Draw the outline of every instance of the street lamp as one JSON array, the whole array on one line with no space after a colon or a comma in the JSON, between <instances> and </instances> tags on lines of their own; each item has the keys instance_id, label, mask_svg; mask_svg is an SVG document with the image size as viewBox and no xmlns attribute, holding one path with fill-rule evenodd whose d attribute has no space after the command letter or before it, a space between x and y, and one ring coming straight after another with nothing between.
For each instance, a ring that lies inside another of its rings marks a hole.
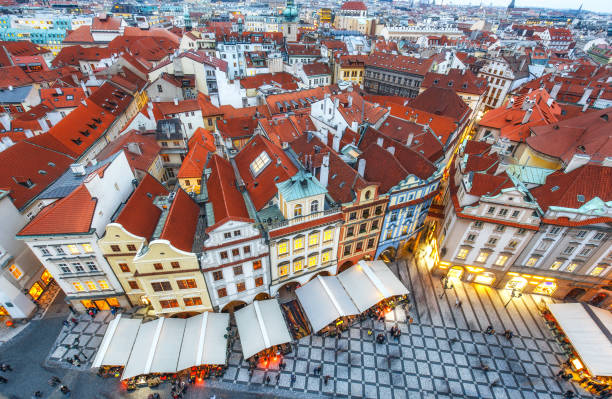
<instances>
[{"instance_id":1,"label":"street lamp","mask_svg":"<svg viewBox=\"0 0 612 399\"><path fill-rule=\"evenodd\" d=\"M522 292L518 289L516 288L512 288L509 300L505 303L504 308L506 308L511 301L515 298L519 298L522 296Z\"/></svg>"},{"instance_id":2,"label":"street lamp","mask_svg":"<svg viewBox=\"0 0 612 399\"><path fill-rule=\"evenodd\" d=\"M450 280L448 276L445 276L441 278L441 279L443 290L443 291L439 298L442 299L446 292L446 290L454 288L454 287L451 280Z\"/></svg>"}]
</instances>

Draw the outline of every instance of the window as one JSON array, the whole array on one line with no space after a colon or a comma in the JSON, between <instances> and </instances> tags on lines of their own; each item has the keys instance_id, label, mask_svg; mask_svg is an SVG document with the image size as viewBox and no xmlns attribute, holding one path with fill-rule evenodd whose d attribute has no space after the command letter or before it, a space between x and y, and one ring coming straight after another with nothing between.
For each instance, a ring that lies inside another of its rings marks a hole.
<instances>
[{"instance_id":1,"label":"window","mask_svg":"<svg viewBox=\"0 0 612 399\"><path fill-rule=\"evenodd\" d=\"M331 241L333 238L333 230L331 229L324 231L324 240L322 241L326 242Z\"/></svg>"},{"instance_id":2,"label":"window","mask_svg":"<svg viewBox=\"0 0 612 399\"><path fill-rule=\"evenodd\" d=\"M217 294L219 298L222 298L227 296L227 292L226 288L221 288L217 290Z\"/></svg>"},{"instance_id":3,"label":"window","mask_svg":"<svg viewBox=\"0 0 612 399\"><path fill-rule=\"evenodd\" d=\"M227 251L224 251L220 252L220 257L222 260L226 260L228 259L228 255Z\"/></svg>"},{"instance_id":4,"label":"window","mask_svg":"<svg viewBox=\"0 0 612 399\"><path fill-rule=\"evenodd\" d=\"M278 244L277 252L278 256L282 256L287 254L288 252L288 241L283 241Z\"/></svg>"},{"instance_id":5,"label":"window","mask_svg":"<svg viewBox=\"0 0 612 399\"><path fill-rule=\"evenodd\" d=\"M318 245L319 237L319 233L310 233L309 236L309 245L310 247Z\"/></svg>"},{"instance_id":6,"label":"window","mask_svg":"<svg viewBox=\"0 0 612 399\"><path fill-rule=\"evenodd\" d=\"M243 249L243 253L245 256L250 254L251 253L250 246L244 246Z\"/></svg>"},{"instance_id":7,"label":"window","mask_svg":"<svg viewBox=\"0 0 612 399\"><path fill-rule=\"evenodd\" d=\"M556 261L552 263L550 267L551 270L558 270L562 264L562 262L560 261Z\"/></svg>"},{"instance_id":8,"label":"window","mask_svg":"<svg viewBox=\"0 0 612 399\"><path fill-rule=\"evenodd\" d=\"M604 238L605 234L603 233L598 233L592 238L595 240L602 240Z\"/></svg>"},{"instance_id":9,"label":"window","mask_svg":"<svg viewBox=\"0 0 612 399\"><path fill-rule=\"evenodd\" d=\"M151 284L153 291L157 292L164 291L171 291L172 289L171 285L169 281L163 281L161 282L155 282L151 283Z\"/></svg>"},{"instance_id":10,"label":"window","mask_svg":"<svg viewBox=\"0 0 612 399\"><path fill-rule=\"evenodd\" d=\"M347 256L351 254L351 250L352 246L350 245L345 245L343 251L343 256Z\"/></svg>"},{"instance_id":11,"label":"window","mask_svg":"<svg viewBox=\"0 0 612 399\"><path fill-rule=\"evenodd\" d=\"M520 211L516 210L512 212L511 217L512 218L516 219L516 217L517 219L520 213Z\"/></svg>"},{"instance_id":12,"label":"window","mask_svg":"<svg viewBox=\"0 0 612 399\"><path fill-rule=\"evenodd\" d=\"M135 281L128 281L128 284L131 289L139 289L138 283Z\"/></svg>"},{"instance_id":13,"label":"window","mask_svg":"<svg viewBox=\"0 0 612 399\"><path fill-rule=\"evenodd\" d=\"M517 232L517 235L524 235L526 231L527 230L523 228L519 228Z\"/></svg>"},{"instance_id":14,"label":"window","mask_svg":"<svg viewBox=\"0 0 612 399\"><path fill-rule=\"evenodd\" d=\"M331 251L326 251L321 254L321 263L324 264L329 262L331 258Z\"/></svg>"},{"instance_id":15,"label":"window","mask_svg":"<svg viewBox=\"0 0 612 399\"><path fill-rule=\"evenodd\" d=\"M257 261L253 261L253 270L259 270L263 267L262 266L261 260L255 260Z\"/></svg>"},{"instance_id":16,"label":"window","mask_svg":"<svg viewBox=\"0 0 612 399\"><path fill-rule=\"evenodd\" d=\"M485 263L489 255L489 252L483 251L481 251L478 256L476 260L476 262Z\"/></svg>"},{"instance_id":17,"label":"window","mask_svg":"<svg viewBox=\"0 0 612 399\"><path fill-rule=\"evenodd\" d=\"M495 207L489 207L488 212L487 210L487 214L490 214L491 215L495 213Z\"/></svg>"},{"instance_id":18,"label":"window","mask_svg":"<svg viewBox=\"0 0 612 399\"><path fill-rule=\"evenodd\" d=\"M393 222L397 220L397 212L393 212L391 215L390 222Z\"/></svg>"},{"instance_id":19,"label":"window","mask_svg":"<svg viewBox=\"0 0 612 399\"><path fill-rule=\"evenodd\" d=\"M233 236L235 237L239 237L241 236L241 232L240 230L237 230L233 231Z\"/></svg>"},{"instance_id":20,"label":"window","mask_svg":"<svg viewBox=\"0 0 612 399\"><path fill-rule=\"evenodd\" d=\"M226 232L225 234L224 232L224 238L227 239L231 239L231 234L230 232Z\"/></svg>"},{"instance_id":21,"label":"window","mask_svg":"<svg viewBox=\"0 0 612 399\"><path fill-rule=\"evenodd\" d=\"M365 209L362 214L362 218L366 219L369 218L370 214L370 210L369 209Z\"/></svg>"},{"instance_id":22,"label":"window","mask_svg":"<svg viewBox=\"0 0 612 399\"><path fill-rule=\"evenodd\" d=\"M162 263L154 263L153 265L155 270L162 270L163 268L163 267Z\"/></svg>"},{"instance_id":23,"label":"window","mask_svg":"<svg viewBox=\"0 0 612 399\"><path fill-rule=\"evenodd\" d=\"M469 253L469 249L468 249L462 248L464 249L460 249L456 257L458 259L465 259Z\"/></svg>"},{"instance_id":24,"label":"window","mask_svg":"<svg viewBox=\"0 0 612 399\"><path fill-rule=\"evenodd\" d=\"M298 272L302 270L304 261L303 258L302 258L295 260L293 263L293 268L294 272Z\"/></svg>"},{"instance_id":25,"label":"window","mask_svg":"<svg viewBox=\"0 0 612 399\"><path fill-rule=\"evenodd\" d=\"M319 201L315 200L311 202L311 210L310 208L311 213L315 213L318 212L318 206L319 208L318 202Z\"/></svg>"},{"instance_id":26,"label":"window","mask_svg":"<svg viewBox=\"0 0 612 399\"><path fill-rule=\"evenodd\" d=\"M163 88L161 84L158 84L157 87L158 93L162 93L163 92Z\"/></svg>"},{"instance_id":27,"label":"window","mask_svg":"<svg viewBox=\"0 0 612 399\"><path fill-rule=\"evenodd\" d=\"M474 227L472 228L476 228L478 229L482 228L483 224L483 222L481 221L475 221L472 226Z\"/></svg>"},{"instance_id":28,"label":"window","mask_svg":"<svg viewBox=\"0 0 612 399\"><path fill-rule=\"evenodd\" d=\"M85 263L87 267L90 272L94 272L98 271L97 265L92 261L86 261Z\"/></svg>"},{"instance_id":29,"label":"window","mask_svg":"<svg viewBox=\"0 0 612 399\"><path fill-rule=\"evenodd\" d=\"M195 279L187 279L183 280L177 280L177 284L179 289L186 289L197 288L197 285Z\"/></svg>"},{"instance_id":30,"label":"window","mask_svg":"<svg viewBox=\"0 0 612 399\"><path fill-rule=\"evenodd\" d=\"M64 249L60 246L55 246L54 248L57 254L59 255L63 255L65 254Z\"/></svg>"},{"instance_id":31,"label":"window","mask_svg":"<svg viewBox=\"0 0 612 399\"><path fill-rule=\"evenodd\" d=\"M178 301L175 299L171 299L169 300L161 300L159 301L160 305L163 309L174 308L178 307Z\"/></svg>"},{"instance_id":32,"label":"window","mask_svg":"<svg viewBox=\"0 0 612 399\"><path fill-rule=\"evenodd\" d=\"M302 215L302 205L300 204L296 204L294 208L294 217L298 217Z\"/></svg>"},{"instance_id":33,"label":"window","mask_svg":"<svg viewBox=\"0 0 612 399\"><path fill-rule=\"evenodd\" d=\"M318 259L318 255L316 254L312 254L314 255L310 255L308 259L308 267L314 267L317 265Z\"/></svg>"},{"instance_id":34,"label":"window","mask_svg":"<svg viewBox=\"0 0 612 399\"><path fill-rule=\"evenodd\" d=\"M202 305L202 301L200 297L191 297L189 298L185 298L183 299L185 304L185 306L189 307L190 306L197 306Z\"/></svg>"},{"instance_id":35,"label":"window","mask_svg":"<svg viewBox=\"0 0 612 399\"><path fill-rule=\"evenodd\" d=\"M77 246L72 244L71 245L67 245L67 247L70 253L74 255L79 254L80 254L80 252ZM111 246L111 250L112 248L114 252L118 252L120 250L118 249L116 250L112 247L115 247L120 248L117 246ZM45 248L43 251L43 255L46 250Z\"/></svg>"},{"instance_id":36,"label":"window","mask_svg":"<svg viewBox=\"0 0 612 399\"><path fill-rule=\"evenodd\" d=\"M604 269L604 267L598 266L599 267L595 267L590 273L591 276L599 276L601 274Z\"/></svg>"},{"instance_id":37,"label":"window","mask_svg":"<svg viewBox=\"0 0 612 399\"><path fill-rule=\"evenodd\" d=\"M393 235L393 233L392 229L389 229L386 231L385 240L389 240L392 239Z\"/></svg>"},{"instance_id":38,"label":"window","mask_svg":"<svg viewBox=\"0 0 612 399\"><path fill-rule=\"evenodd\" d=\"M576 247L571 245L567 247L566 247L564 251L562 252L565 254L570 254L574 251Z\"/></svg>"},{"instance_id":39,"label":"window","mask_svg":"<svg viewBox=\"0 0 612 399\"><path fill-rule=\"evenodd\" d=\"M355 252L358 253L356 252L361 252L363 249L363 241L356 243Z\"/></svg>"},{"instance_id":40,"label":"window","mask_svg":"<svg viewBox=\"0 0 612 399\"><path fill-rule=\"evenodd\" d=\"M62 273L71 273L71 269L69 268L67 264L63 263L58 264L58 265Z\"/></svg>"},{"instance_id":41,"label":"window","mask_svg":"<svg viewBox=\"0 0 612 399\"><path fill-rule=\"evenodd\" d=\"M371 231L376 230L378 229L379 225L379 220L374 220L372 223L371 227Z\"/></svg>"},{"instance_id":42,"label":"window","mask_svg":"<svg viewBox=\"0 0 612 399\"><path fill-rule=\"evenodd\" d=\"M356 212L351 212L349 215L349 220L355 220L356 218Z\"/></svg>"},{"instance_id":43,"label":"window","mask_svg":"<svg viewBox=\"0 0 612 399\"><path fill-rule=\"evenodd\" d=\"M498 239L493 237L491 238L486 242L490 245L494 245L496 244Z\"/></svg>"},{"instance_id":44,"label":"window","mask_svg":"<svg viewBox=\"0 0 612 399\"><path fill-rule=\"evenodd\" d=\"M560 229L560 227L552 227L549 233L550 234L555 235L559 233Z\"/></svg>"},{"instance_id":45,"label":"window","mask_svg":"<svg viewBox=\"0 0 612 399\"><path fill-rule=\"evenodd\" d=\"M114 252L120 252L120 246L118 245L111 245L111 250ZM74 253L71 248L70 249L71 246L70 245L68 246L71 253ZM76 253L78 253L77 251Z\"/></svg>"},{"instance_id":46,"label":"window","mask_svg":"<svg viewBox=\"0 0 612 399\"><path fill-rule=\"evenodd\" d=\"M382 206L377 206L375 209L375 214L378 215L382 214Z\"/></svg>"},{"instance_id":47,"label":"window","mask_svg":"<svg viewBox=\"0 0 612 399\"><path fill-rule=\"evenodd\" d=\"M18 280L22 277L23 274L19 267L15 264L13 264L9 267L9 271L17 281Z\"/></svg>"},{"instance_id":48,"label":"window","mask_svg":"<svg viewBox=\"0 0 612 399\"><path fill-rule=\"evenodd\" d=\"M127 245L128 251L136 251L136 246L133 244L129 244Z\"/></svg>"},{"instance_id":49,"label":"window","mask_svg":"<svg viewBox=\"0 0 612 399\"><path fill-rule=\"evenodd\" d=\"M591 248L585 248L580 251L580 256L588 256L590 254L591 250Z\"/></svg>"},{"instance_id":50,"label":"window","mask_svg":"<svg viewBox=\"0 0 612 399\"><path fill-rule=\"evenodd\" d=\"M581 238L585 237L587 233L587 230L580 230L576 235L576 237Z\"/></svg>"},{"instance_id":51,"label":"window","mask_svg":"<svg viewBox=\"0 0 612 399\"><path fill-rule=\"evenodd\" d=\"M82 284L83 283L78 282L74 282L72 283L75 290L80 292L85 290Z\"/></svg>"},{"instance_id":52,"label":"window","mask_svg":"<svg viewBox=\"0 0 612 399\"><path fill-rule=\"evenodd\" d=\"M232 256L235 257L239 257L240 255L240 250L239 248L236 248L232 249Z\"/></svg>"},{"instance_id":53,"label":"window","mask_svg":"<svg viewBox=\"0 0 612 399\"><path fill-rule=\"evenodd\" d=\"M222 270L217 270L219 271L214 271L212 274L214 282L215 281L219 281L223 279L223 274Z\"/></svg>"},{"instance_id":54,"label":"window","mask_svg":"<svg viewBox=\"0 0 612 399\"><path fill-rule=\"evenodd\" d=\"M71 264L75 270L75 272L79 273L80 272L84 272L84 268L83 267L80 263L76 262Z\"/></svg>"},{"instance_id":55,"label":"window","mask_svg":"<svg viewBox=\"0 0 612 399\"><path fill-rule=\"evenodd\" d=\"M526 265L526 266L530 267L534 266L537 262L538 258L536 257L531 257L527 260Z\"/></svg>"},{"instance_id":56,"label":"window","mask_svg":"<svg viewBox=\"0 0 612 399\"><path fill-rule=\"evenodd\" d=\"M173 269L177 269L180 268L180 263L176 261L172 261L174 262L171 262L171 266Z\"/></svg>"},{"instance_id":57,"label":"window","mask_svg":"<svg viewBox=\"0 0 612 399\"><path fill-rule=\"evenodd\" d=\"M348 227L346 233L346 237L350 237L354 236L354 227L352 226L350 227Z\"/></svg>"},{"instance_id":58,"label":"window","mask_svg":"<svg viewBox=\"0 0 612 399\"><path fill-rule=\"evenodd\" d=\"M518 241L514 240L512 240L508 243L508 247L514 249L518 246Z\"/></svg>"},{"instance_id":59,"label":"window","mask_svg":"<svg viewBox=\"0 0 612 399\"><path fill-rule=\"evenodd\" d=\"M107 290L111 288L106 280L97 280L98 284L102 290Z\"/></svg>"},{"instance_id":60,"label":"window","mask_svg":"<svg viewBox=\"0 0 612 399\"><path fill-rule=\"evenodd\" d=\"M508 256L504 255L499 255L496 261L495 260L495 265L500 266L504 266L508 258Z\"/></svg>"},{"instance_id":61,"label":"window","mask_svg":"<svg viewBox=\"0 0 612 399\"><path fill-rule=\"evenodd\" d=\"M262 286L263 284L263 277L257 277L255 280L255 286L258 287Z\"/></svg>"},{"instance_id":62,"label":"window","mask_svg":"<svg viewBox=\"0 0 612 399\"><path fill-rule=\"evenodd\" d=\"M567 272L572 272L577 268L578 264L576 263L570 263L565 270Z\"/></svg>"},{"instance_id":63,"label":"window","mask_svg":"<svg viewBox=\"0 0 612 399\"><path fill-rule=\"evenodd\" d=\"M476 238L476 235L474 234L468 234L467 238L466 236L466 241L470 242L474 242Z\"/></svg>"},{"instance_id":64,"label":"window","mask_svg":"<svg viewBox=\"0 0 612 399\"><path fill-rule=\"evenodd\" d=\"M86 285L88 290L93 291L97 290L97 287L93 281L88 281L84 283Z\"/></svg>"},{"instance_id":65,"label":"window","mask_svg":"<svg viewBox=\"0 0 612 399\"><path fill-rule=\"evenodd\" d=\"M288 274L289 270L289 265L288 263L284 263L284 264L278 266L278 273L279 277L285 276Z\"/></svg>"},{"instance_id":66,"label":"window","mask_svg":"<svg viewBox=\"0 0 612 399\"><path fill-rule=\"evenodd\" d=\"M498 216L501 217L506 217L508 213L508 209L502 209L498 212Z\"/></svg>"},{"instance_id":67,"label":"window","mask_svg":"<svg viewBox=\"0 0 612 399\"><path fill-rule=\"evenodd\" d=\"M234 276L238 276L243 274L243 270L242 265L237 265L239 266L234 266L233 269Z\"/></svg>"},{"instance_id":68,"label":"window","mask_svg":"<svg viewBox=\"0 0 612 399\"><path fill-rule=\"evenodd\" d=\"M250 167L251 171L254 176L257 176L271 161L270 156L269 158L268 154L264 151L258 155L251 164Z\"/></svg>"},{"instance_id":69,"label":"window","mask_svg":"<svg viewBox=\"0 0 612 399\"><path fill-rule=\"evenodd\" d=\"M304 247L304 237L302 236L298 236L300 237L295 237L293 240L293 247L294 251L298 251L303 249Z\"/></svg>"},{"instance_id":70,"label":"window","mask_svg":"<svg viewBox=\"0 0 612 399\"><path fill-rule=\"evenodd\" d=\"M505 230L505 226L503 225L498 225L495 227L495 231L498 232L503 232Z\"/></svg>"},{"instance_id":71,"label":"window","mask_svg":"<svg viewBox=\"0 0 612 399\"><path fill-rule=\"evenodd\" d=\"M89 244L82 244L82 247L85 253L89 253L93 252L93 249L91 245Z\"/></svg>"}]
</instances>

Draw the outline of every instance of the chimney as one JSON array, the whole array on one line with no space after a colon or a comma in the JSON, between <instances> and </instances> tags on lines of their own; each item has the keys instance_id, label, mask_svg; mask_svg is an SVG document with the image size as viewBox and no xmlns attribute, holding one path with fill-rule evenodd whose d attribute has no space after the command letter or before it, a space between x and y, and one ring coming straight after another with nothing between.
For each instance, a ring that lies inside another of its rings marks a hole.
<instances>
[{"instance_id":1,"label":"chimney","mask_svg":"<svg viewBox=\"0 0 612 399\"><path fill-rule=\"evenodd\" d=\"M86 172L85 167L86 166L82 163L75 163L70 165L71 170L75 176L84 176Z\"/></svg>"},{"instance_id":2,"label":"chimney","mask_svg":"<svg viewBox=\"0 0 612 399\"><path fill-rule=\"evenodd\" d=\"M348 106L349 108L352 107L353 102L353 98L352 95L348 95Z\"/></svg>"},{"instance_id":3,"label":"chimney","mask_svg":"<svg viewBox=\"0 0 612 399\"><path fill-rule=\"evenodd\" d=\"M586 103L588 103L588 100L593 91L593 88L589 87L586 87L583 95L579 101L578 104L583 105Z\"/></svg>"},{"instance_id":4,"label":"chimney","mask_svg":"<svg viewBox=\"0 0 612 399\"><path fill-rule=\"evenodd\" d=\"M332 146L333 150L337 152L339 152L340 140L340 136L336 135L333 136Z\"/></svg>"},{"instance_id":5,"label":"chimney","mask_svg":"<svg viewBox=\"0 0 612 399\"><path fill-rule=\"evenodd\" d=\"M411 146L414 136L414 134L412 133L410 133L406 142L406 146L409 147Z\"/></svg>"},{"instance_id":6,"label":"chimney","mask_svg":"<svg viewBox=\"0 0 612 399\"><path fill-rule=\"evenodd\" d=\"M336 97L335 97L333 102L335 110L336 109L338 109L339 105L339 99Z\"/></svg>"},{"instance_id":7,"label":"chimney","mask_svg":"<svg viewBox=\"0 0 612 399\"><path fill-rule=\"evenodd\" d=\"M514 98L512 98L508 101L507 108L507 109L512 108L512 107L514 104Z\"/></svg>"},{"instance_id":8,"label":"chimney","mask_svg":"<svg viewBox=\"0 0 612 399\"><path fill-rule=\"evenodd\" d=\"M383 147L384 140L382 140L384 139L380 137L378 138L377 139L377 144L378 146Z\"/></svg>"},{"instance_id":9,"label":"chimney","mask_svg":"<svg viewBox=\"0 0 612 399\"><path fill-rule=\"evenodd\" d=\"M178 100L175 96L174 101L174 105L177 106L178 106Z\"/></svg>"},{"instance_id":10,"label":"chimney","mask_svg":"<svg viewBox=\"0 0 612 399\"><path fill-rule=\"evenodd\" d=\"M563 172L568 173L580 167L589 163L590 161L590 156L586 154L581 154L575 153L572 158L565 168Z\"/></svg>"},{"instance_id":11,"label":"chimney","mask_svg":"<svg viewBox=\"0 0 612 399\"><path fill-rule=\"evenodd\" d=\"M363 159L359 159L358 164L358 171L359 175L363 178L364 176L366 164L366 160L362 158Z\"/></svg>"},{"instance_id":12,"label":"chimney","mask_svg":"<svg viewBox=\"0 0 612 399\"><path fill-rule=\"evenodd\" d=\"M607 167L612 167L612 157L606 157L602 162L602 166Z\"/></svg>"},{"instance_id":13,"label":"chimney","mask_svg":"<svg viewBox=\"0 0 612 399\"><path fill-rule=\"evenodd\" d=\"M523 119L521 123L521 124L525 124L529 121L533 111L531 108L526 111Z\"/></svg>"},{"instance_id":14,"label":"chimney","mask_svg":"<svg viewBox=\"0 0 612 399\"><path fill-rule=\"evenodd\" d=\"M320 176L319 180L321 184L323 187L327 187L328 183L329 173L329 160L330 156L329 153L328 153L323 156L320 172Z\"/></svg>"},{"instance_id":15,"label":"chimney","mask_svg":"<svg viewBox=\"0 0 612 399\"><path fill-rule=\"evenodd\" d=\"M13 86L11 85L8 86L9 91L13 91Z\"/></svg>"},{"instance_id":16,"label":"chimney","mask_svg":"<svg viewBox=\"0 0 612 399\"><path fill-rule=\"evenodd\" d=\"M554 99L556 99L557 96L561 88L562 84L560 83L556 83L553 87L550 93L550 97Z\"/></svg>"},{"instance_id":17,"label":"chimney","mask_svg":"<svg viewBox=\"0 0 612 399\"><path fill-rule=\"evenodd\" d=\"M395 147L393 146L389 147L388 146L387 150L390 154L394 155L395 151Z\"/></svg>"},{"instance_id":18,"label":"chimney","mask_svg":"<svg viewBox=\"0 0 612 399\"><path fill-rule=\"evenodd\" d=\"M133 153L135 154L142 155L142 151L139 143L133 142L129 142L128 144L127 142L127 147L128 151Z\"/></svg>"}]
</instances>

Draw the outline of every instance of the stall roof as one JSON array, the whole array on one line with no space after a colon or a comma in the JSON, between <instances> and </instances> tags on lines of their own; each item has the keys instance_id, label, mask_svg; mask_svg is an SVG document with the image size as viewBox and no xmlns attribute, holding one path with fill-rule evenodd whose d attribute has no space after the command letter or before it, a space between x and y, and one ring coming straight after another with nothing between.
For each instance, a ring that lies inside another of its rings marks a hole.
<instances>
[{"instance_id":1,"label":"stall roof","mask_svg":"<svg viewBox=\"0 0 612 399\"><path fill-rule=\"evenodd\" d=\"M177 370L183 370L192 367L204 364L221 365L226 363L227 331L230 316L226 313L218 313L206 312L187 319L178 363Z\"/></svg>"},{"instance_id":2,"label":"stall roof","mask_svg":"<svg viewBox=\"0 0 612 399\"><path fill-rule=\"evenodd\" d=\"M140 327L142 323L142 319L134 319L122 318L122 314L118 314L109 324L96 356L91 367L112 366L125 366L129 358L130 352L135 341Z\"/></svg>"},{"instance_id":3,"label":"stall roof","mask_svg":"<svg viewBox=\"0 0 612 399\"><path fill-rule=\"evenodd\" d=\"M593 376L612 377L612 312L582 303L563 303L561 304L549 304L549 309L563 330L586 367Z\"/></svg>"},{"instance_id":4,"label":"stall roof","mask_svg":"<svg viewBox=\"0 0 612 399\"><path fill-rule=\"evenodd\" d=\"M150 355L152 359L148 368L145 374L154 373L173 373L177 371L177 365L183 339L183 335L185 328L186 320L177 318L160 318L161 322L161 328L158 334L158 338L154 342L155 345L152 346Z\"/></svg>"},{"instance_id":5,"label":"stall roof","mask_svg":"<svg viewBox=\"0 0 612 399\"><path fill-rule=\"evenodd\" d=\"M276 299L269 300L257 301L235 312L235 317L240 337L244 357L249 358L265 349L292 341L280 306Z\"/></svg>"},{"instance_id":6,"label":"stall roof","mask_svg":"<svg viewBox=\"0 0 612 399\"><path fill-rule=\"evenodd\" d=\"M337 277L358 309L360 313L365 311L384 299L396 296L408 294L408 290L401 282L391 271L383 261L361 261L357 264L341 273Z\"/></svg>"},{"instance_id":7,"label":"stall roof","mask_svg":"<svg viewBox=\"0 0 612 399\"><path fill-rule=\"evenodd\" d=\"M296 293L309 321L315 333L321 330L338 318L345 316L355 315L360 313L348 294L336 276L319 276L304 285L296 289Z\"/></svg>"},{"instance_id":8,"label":"stall roof","mask_svg":"<svg viewBox=\"0 0 612 399\"><path fill-rule=\"evenodd\" d=\"M163 317L154 321L142 324L139 330L133 347L129 356L129 359L125 367L121 378L126 379L134 377L139 375L146 374L150 366L159 335L163 322Z\"/></svg>"}]
</instances>

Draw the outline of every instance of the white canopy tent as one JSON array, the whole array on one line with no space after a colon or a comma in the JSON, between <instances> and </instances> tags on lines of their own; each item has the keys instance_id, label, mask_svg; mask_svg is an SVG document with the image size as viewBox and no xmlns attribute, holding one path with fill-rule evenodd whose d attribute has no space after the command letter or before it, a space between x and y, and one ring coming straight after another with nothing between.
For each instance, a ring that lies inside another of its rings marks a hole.
<instances>
[{"instance_id":1,"label":"white canopy tent","mask_svg":"<svg viewBox=\"0 0 612 399\"><path fill-rule=\"evenodd\" d=\"M549 309L576 351L585 366L593 376L612 377L612 313L606 310L580 303L548 304Z\"/></svg>"},{"instance_id":2,"label":"white canopy tent","mask_svg":"<svg viewBox=\"0 0 612 399\"><path fill-rule=\"evenodd\" d=\"M269 299L271 300L256 301L234 313L240 337L244 358L247 359L260 352L276 345L287 343L291 341L291 336L287 327L280 305L276 299Z\"/></svg>"},{"instance_id":3,"label":"white canopy tent","mask_svg":"<svg viewBox=\"0 0 612 399\"><path fill-rule=\"evenodd\" d=\"M129 358L130 352L135 341L140 327L142 323L142 319L134 319L122 318L122 314L118 314L109 324L92 365L92 367L111 366L125 366Z\"/></svg>"},{"instance_id":4,"label":"white canopy tent","mask_svg":"<svg viewBox=\"0 0 612 399\"><path fill-rule=\"evenodd\" d=\"M181 347L178 363L177 370L183 370L188 368L205 364L212 365L222 365L226 363L226 356L227 338L225 338L229 324L230 315L226 313L218 313L206 312L187 319L183 337L183 344Z\"/></svg>"},{"instance_id":5,"label":"white canopy tent","mask_svg":"<svg viewBox=\"0 0 612 399\"><path fill-rule=\"evenodd\" d=\"M364 312L384 299L408 294L408 290L383 261L378 260L376 261L362 261L337 275L338 279L356 306L360 313Z\"/></svg>"},{"instance_id":6,"label":"white canopy tent","mask_svg":"<svg viewBox=\"0 0 612 399\"><path fill-rule=\"evenodd\" d=\"M296 293L299 300L314 331L318 332L334 321L341 317L355 315L360 313L348 294L336 276L318 276L304 285L296 289Z\"/></svg>"}]
</instances>

